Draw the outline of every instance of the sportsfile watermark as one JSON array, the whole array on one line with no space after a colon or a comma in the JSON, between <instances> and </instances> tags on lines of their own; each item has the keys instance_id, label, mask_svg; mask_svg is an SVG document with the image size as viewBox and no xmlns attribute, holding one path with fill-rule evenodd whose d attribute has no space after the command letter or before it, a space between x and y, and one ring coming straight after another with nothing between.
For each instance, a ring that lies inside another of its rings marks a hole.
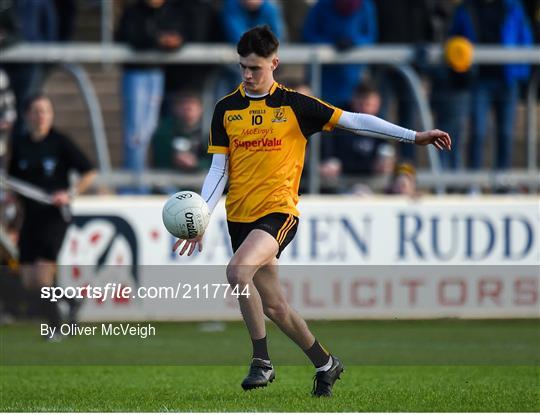
<instances>
[{"instance_id":1,"label":"sportsfile watermark","mask_svg":"<svg viewBox=\"0 0 540 415\"><path fill-rule=\"evenodd\" d=\"M198 266L182 265L160 266L78 266L59 266L56 286L43 289L32 304L34 297L16 298L23 289L8 285L1 291L4 310L16 309L18 300L28 309L54 304L58 306L62 318L61 325L51 325L46 314L16 317L16 324L0 326L0 356L4 365L130 364L197 365L230 365L245 364L246 356L251 356L251 343L242 318L241 302L260 295L272 358L287 365L306 364L306 359L270 319L280 318L272 313L276 299L285 300L292 310L305 319L312 333L323 345L350 365L483 365L507 365L540 364L538 349L538 331L540 327L540 278L537 266L291 266L267 267L256 270L253 282L245 292L230 285L231 270L224 266ZM77 306L73 321L70 314L73 303ZM55 340L60 336L61 340L53 344L46 339ZM250 271L243 268L240 276Z\"/></svg>"},{"instance_id":2,"label":"sportsfile watermark","mask_svg":"<svg viewBox=\"0 0 540 415\"><path fill-rule=\"evenodd\" d=\"M195 284L178 282L175 286L154 286L133 288L122 284L112 283L108 283L104 286L93 286L89 284L81 287L67 286L69 287L41 287L41 298L55 302L64 299L93 299L102 301L113 300L119 301L133 299L162 299L166 300L173 299L178 300L225 299L229 296L237 298L242 297L250 298L249 285L241 286L237 284L233 285L224 283L217 283Z\"/></svg>"}]
</instances>

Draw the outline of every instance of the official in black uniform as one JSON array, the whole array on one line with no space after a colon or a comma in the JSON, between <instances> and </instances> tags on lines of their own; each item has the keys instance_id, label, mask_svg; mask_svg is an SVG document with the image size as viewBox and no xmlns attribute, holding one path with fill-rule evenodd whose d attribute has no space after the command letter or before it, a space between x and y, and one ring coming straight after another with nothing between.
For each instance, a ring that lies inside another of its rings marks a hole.
<instances>
[{"instance_id":1,"label":"official in black uniform","mask_svg":"<svg viewBox=\"0 0 540 415\"><path fill-rule=\"evenodd\" d=\"M53 127L54 113L52 103L47 96L41 94L33 97L28 101L25 113L29 132L25 135L13 140L8 171L9 175L33 184L52 196L53 205L44 204L25 197L21 197L24 213L24 217L18 244L23 282L26 289L33 291L32 297L38 301L51 326L59 326L60 320L57 303L41 298L40 293L41 287L54 286L57 264L57 258L69 224L61 213L61 208L69 205L76 195L84 192L91 184L95 177L95 172L89 160L71 140ZM81 179L69 190L69 175L70 171L77 171Z\"/></svg>"}]
</instances>

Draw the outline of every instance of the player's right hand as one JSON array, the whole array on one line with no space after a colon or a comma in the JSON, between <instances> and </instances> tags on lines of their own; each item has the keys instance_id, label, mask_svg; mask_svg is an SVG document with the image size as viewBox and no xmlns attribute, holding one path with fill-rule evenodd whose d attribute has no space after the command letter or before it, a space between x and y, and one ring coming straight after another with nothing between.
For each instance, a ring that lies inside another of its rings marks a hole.
<instances>
[{"instance_id":1,"label":"player's right hand","mask_svg":"<svg viewBox=\"0 0 540 415\"><path fill-rule=\"evenodd\" d=\"M187 251L187 256L191 256L195 250L198 245L198 252L202 252L203 245L202 243L203 235L202 235L195 238L187 240L183 239L178 239L176 243L174 244L173 249L173 253L183 244L178 254L181 256Z\"/></svg>"},{"instance_id":2,"label":"player's right hand","mask_svg":"<svg viewBox=\"0 0 540 415\"><path fill-rule=\"evenodd\" d=\"M65 205L69 205L70 201L71 203L71 198L68 192L61 190L63 191L58 191L52 194L51 199L52 197L52 202L55 206L60 207Z\"/></svg>"}]
</instances>

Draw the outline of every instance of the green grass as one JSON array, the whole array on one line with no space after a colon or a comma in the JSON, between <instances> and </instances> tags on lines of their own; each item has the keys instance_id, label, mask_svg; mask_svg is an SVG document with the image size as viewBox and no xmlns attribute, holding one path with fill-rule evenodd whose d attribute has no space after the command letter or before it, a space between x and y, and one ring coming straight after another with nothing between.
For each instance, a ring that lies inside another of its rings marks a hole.
<instances>
[{"instance_id":1,"label":"green grass","mask_svg":"<svg viewBox=\"0 0 540 415\"><path fill-rule=\"evenodd\" d=\"M182 367L160 366L116 366L42 367L5 367L1 368L2 411L60 411L64 412L93 411L300 411L317 412L321 411L374 412L399 411L454 411L509 412L513 411L534 412L540 410L539 400L538 369L530 367L442 366L349 366L336 386L334 398L328 399L315 399L309 396L312 372L308 367L286 366L278 368L276 381L269 388L246 392L240 390L239 383L246 372L246 367L232 366L187 366Z\"/></svg>"},{"instance_id":2,"label":"green grass","mask_svg":"<svg viewBox=\"0 0 540 415\"><path fill-rule=\"evenodd\" d=\"M228 323L222 332L201 332L197 323L156 323L157 337L148 339L91 337L70 338L56 345L37 340L37 326L28 324L0 327L0 411L102 411L301 411L318 412L323 411L372 412L403 411L540 412L540 322L536 320L480 321L439 320L420 321L314 322L309 324L319 338L345 362L346 370L335 389L335 396L330 399L315 399L310 396L313 372L302 353L271 325L269 330L270 352L277 370L277 380L266 389L245 392L238 386L247 370L250 348L249 340L241 323Z\"/></svg>"}]
</instances>

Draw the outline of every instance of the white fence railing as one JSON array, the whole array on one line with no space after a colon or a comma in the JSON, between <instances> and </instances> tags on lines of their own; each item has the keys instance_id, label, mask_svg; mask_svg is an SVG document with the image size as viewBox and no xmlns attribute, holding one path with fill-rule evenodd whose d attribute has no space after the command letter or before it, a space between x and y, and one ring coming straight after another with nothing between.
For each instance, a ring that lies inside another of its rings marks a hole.
<instances>
[{"instance_id":1,"label":"white fence railing","mask_svg":"<svg viewBox=\"0 0 540 415\"><path fill-rule=\"evenodd\" d=\"M60 62L83 63L144 63L167 64L197 63L220 64L237 63L236 49L232 46L224 44L189 44L175 52L147 52L135 51L124 45L118 44L80 43L57 44L41 43L15 45L0 52L1 62L39 62L56 63ZM340 53L330 46L320 45L286 44L280 47L280 57L284 64L311 64L314 59L320 64L334 64L353 63L380 64L413 63L417 58L417 48L409 45L387 45L363 47ZM473 58L475 64L527 63L540 66L540 47L522 48L508 48L495 46L476 46ZM440 63L443 58L443 51L440 45L429 45L425 47L427 61L432 64Z\"/></svg>"}]
</instances>

